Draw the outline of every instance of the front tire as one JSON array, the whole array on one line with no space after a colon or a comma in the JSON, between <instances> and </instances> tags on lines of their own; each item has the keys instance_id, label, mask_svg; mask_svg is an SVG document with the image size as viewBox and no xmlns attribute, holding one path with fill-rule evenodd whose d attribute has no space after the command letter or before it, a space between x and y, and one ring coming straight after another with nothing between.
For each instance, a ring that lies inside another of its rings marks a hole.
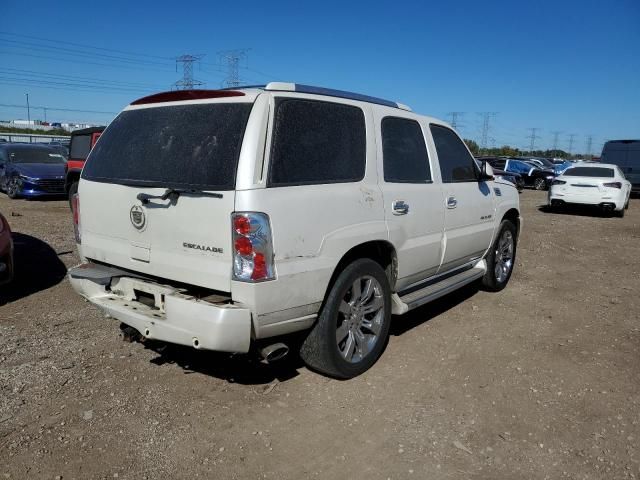
<instances>
[{"instance_id":1,"label":"front tire","mask_svg":"<svg viewBox=\"0 0 640 480\"><path fill-rule=\"evenodd\" d=\"M496 292L500 291L505 288L511 276L515 262L517 245L517 229L513 222L505 219L501 222L499 230L489 253L486 258L487 266L487 270L481 281L482 285L485 290Z\"/></svg>"},{"instance_id":2,"label":"front tire","mask_svg":"<svg viewBox=\"0 0 640 480\"><path fill-rule=\"evenodd\" d=\"M10 178L7 182L6 189L7 196L12 199L15 199L19 197L20 188L19 181L16 177L12 177L14 178Z\"/></svg>"},{"instance_id":3,"label":"front tire","mask_svg":"<svg viewBox=\"0 0 640 480\"><path fill-rule=\"evenodd\" d=\"M391 293L388 279L382 267L372 259L357 259L347 266L339 275L330 289L317 321L302 344L299 355L309 367L331 377L342 379L352 378L365 372L378 360L387 343L391 317Z\"/></svg>"}]
</instances>

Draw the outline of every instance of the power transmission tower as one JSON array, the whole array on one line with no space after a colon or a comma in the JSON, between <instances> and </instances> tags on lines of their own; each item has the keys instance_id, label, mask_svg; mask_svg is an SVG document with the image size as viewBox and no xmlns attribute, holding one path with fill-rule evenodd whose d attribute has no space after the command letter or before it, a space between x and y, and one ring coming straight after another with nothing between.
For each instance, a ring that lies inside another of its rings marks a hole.
<instances>
[{"instance_id":1,"label":"power transmission tower","mask_svg":"<svg viewBox=\"0 0 640 480\"><path fill-rule=\"evenodd\" d=\"M537 139L541 137L535 133L540 130L538 127L533 127L528 129L531 133L530 135L526 137L530 140L529 150L529 154L532 155L534 150L535 142L536 138Z\"/></svg>"},{"instance_id":2,"label":"power transmission tower","mask_svg":"<svg viewBox=\"0 0 640 480\"><path fill-rule=\"evenodd\" d=\"M593 139L593 134L592 136L591 134L586 136L586 158L589 160L593 159L592 158L592 154L591 154Z\"/></svg>"},{"instance_id":3,"label":"power transmission tower","mask_svg":"<svg viewBox=\"0 0 640 480\"><path fill-rule=\"evenodd\" d=\"M480 112L479 115L481 115L483 120L482 125L480 147L480 153L482 154L485 149L486 151L489 138L490 124L490 120L497 115L497 112Z\"/></svg>"},{"instance_id":4,"label":"power transmission tower","mask_svg":"<svg viewBox=\"0 0 640 480\"><path fill-rule=\"evenodd\" d=\"M458 125L458 119L462 117L463 116L465 112L449 112L448 116L449 115L451 119L450 123L452 127L452 128L457 129Z\"/></svg>"},{"instance_id":5,"label":"power transmission tower","mask_svg":"<svg viewBox=\"0 0 640 480\"><path fill-rule=\"evenodd\" d=\"M555 131L551 132L553 135L553 145L552 149L555 151L557 151L558 145L558 141L560 133L563 133L560 131Z\"/></svg>"},{"instance_id":6,"label":"power transmission tower","mask_svg":"<svg viewBox=\"0 0 640 480\"><path fill-rule=\"evenodd\" d=\"M572 154L572 150L575 136L577 136L574 134L569 134L569 143L568 152L570 157Z\"/></svg>"},{"instance_id":7,"label":"power transmission tower","mask_svg":"<svg viewBox=\"0 0 640 480\"><path fill-rule=\"evenodd\" d=\"M237 49L233 50L219 51L218 53L221 63L227 64L227 77L223 84L227 87L232 88L240 86L242 83L240 79L239 72L240 60L247 60L249 49Z\"/></svg>"},{"instance_id":8,"label":"power transmission tower","mask_svg":"<svg viewBox=\"0 0 640 480\"><path fill-rule=\"evenodd\" d=\"M205 56L201 54L197 55L185 54L176 58L176 70L177 72L178 63L182 63L183 67L183 78L173 84L176 89L181 89L185 90L192 89L196 86L202 86L204 83L193 78L193 63L201 60Z\"/></svg>"}]
</instances>

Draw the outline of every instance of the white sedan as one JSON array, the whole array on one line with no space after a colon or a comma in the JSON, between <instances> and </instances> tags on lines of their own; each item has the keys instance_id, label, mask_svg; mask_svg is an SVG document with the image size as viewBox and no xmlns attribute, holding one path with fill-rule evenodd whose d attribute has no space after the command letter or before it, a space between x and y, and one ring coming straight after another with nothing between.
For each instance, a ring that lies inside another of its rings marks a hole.
<instances>
[{"instance_id":1,"label":"white sedan","mask_svg":"<svg viewBox=\"0 0 640 480\"><path fill-rule=\"evenodd\" d=\"M624 216L625 209L628 208L631 189L631 183L627 181L617 165L609 164L591 163L593 164L580 164L569 168L561 175L554 179L549 190L548 199L549 206L553 208L569 204L577 204L598 206L605 211L614 213L620 217Z\"/></svg>"}]
</instances>

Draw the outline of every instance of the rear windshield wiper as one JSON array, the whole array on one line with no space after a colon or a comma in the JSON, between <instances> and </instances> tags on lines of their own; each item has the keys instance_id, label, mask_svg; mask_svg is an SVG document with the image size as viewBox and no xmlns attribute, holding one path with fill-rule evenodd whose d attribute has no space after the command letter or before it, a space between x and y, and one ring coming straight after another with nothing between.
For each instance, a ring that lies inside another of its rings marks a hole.
<instances>
[{"instance_id":1,"label":"rear windshield wiper","mask_svg":"<svg viewBox=\"0 0 640 480\"><path fill-rule=\"evenodd\" d=\"M161 195L156 196L141 192L135 197L143 203L141 204L148 204L153 199L165 200L169 199L175 202L181 194L204 196L208 196L216 198L223 198L223 194L194 189L189 189L169 188Z\"/></svg>"}]
</instances>

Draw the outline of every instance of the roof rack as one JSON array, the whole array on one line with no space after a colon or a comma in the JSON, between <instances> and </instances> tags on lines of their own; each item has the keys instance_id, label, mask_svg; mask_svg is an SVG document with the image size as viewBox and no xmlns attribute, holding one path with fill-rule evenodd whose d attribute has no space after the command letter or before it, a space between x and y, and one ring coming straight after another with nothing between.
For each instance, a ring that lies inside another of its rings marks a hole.
<instances>
[{"instance_id":1,"label":"roof rack","mask_svg":"<svg viewBox=\"0 0 640 480\"><path fill-rule=\"evenodd\" d=\"M399 103L379 98L361 94L345 91L294 83L275 82L271 82L263 88L268 91L287 91L312 94L323 95L360 101L382 105L394 108L399 108L405 110L411 111L410 107Z\"/></svg>"}]
</instances>

